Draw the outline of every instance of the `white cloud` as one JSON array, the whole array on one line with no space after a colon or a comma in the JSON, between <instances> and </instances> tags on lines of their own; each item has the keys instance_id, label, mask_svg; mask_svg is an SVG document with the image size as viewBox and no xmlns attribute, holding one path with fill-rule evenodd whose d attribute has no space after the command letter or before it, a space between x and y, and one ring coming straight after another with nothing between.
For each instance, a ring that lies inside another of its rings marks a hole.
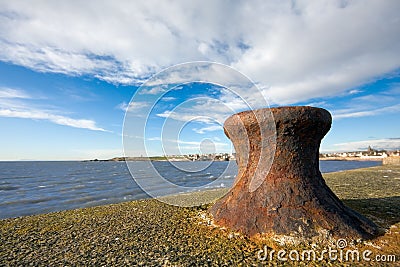
<instances>
[{"instance_id":1,"label":"white cloud","mask_svg":"<svg viewBox=\"0 0 400 267\"><path fill-rule=\"evenodd\" d=\"M160 117L167 118L171 115L172 111L169 111L167 110L161 113L157 114L156 115Z\"/></svg>"},{"instance_id":2,"label":"white cloud","mask_svg":"<svg viewBox=\"0 0 400 267\"><path fill-rule=\"evenodd\" d=\"M393 83L391 87L386 93L390 95L400 95L400 83Z\"/></svg>"},{"instance_id":3,"label":"white cloud","mask_svg":"<svg viewBox=\"0 0 400 267\"><path fill-rule=\"evenodd\" d=\"M173 101L177 99L174 97L163 97L159 100L164 101Z\"/></svg>"},{"instance_id":4,"label":"white cloud","mask_svg":"<svg viewBox=\"0 0 400 267\"><path fill-rule=\"evenodd\" d=\"M78 5L74 2L63 0L36 2L34 6L28 1L0 1L0 60L28 67L39 71L59 72L71 75L89 74L113 83L140 83L161 69L181 62L207 60L225 63L240 70L261 86L270 101L277 104L290 104L320 97L337 95L396 70L400 67L400 54L397 49L400 39L399 0L311 1L256 1L251 2L199 1L122 1L117 4L110 2L86 1Z\"/></svg>"},{"instance_id":5,"label":"white cloud","mask_svg":"<svg viewBox=\"0 0 400 267\"><path fill-rule=\"evenodd\" d=\"M10 99L17 98L27 99L31 98L27 93L21 90L19 90L11 88L0 87L0 98L6 98Z\"/></svg>"},{"instance_id":6,"label":"white cloud","mask_svg":"<svg viewBox=\"0 0 400 267\"><path fill-rule=\"evenodd\" d=\"M42 120L46 120L56 124L78 128L87 129L97 131L107 131L102 128L97 126L95 121L91 120L83 119L76 119L61 115L54 111L45 110L38 108L33 107L26 103L26 99L34 99L22 90L7 88L0 88L0 117L21 118L27 119Z\"/></svg>"},{"instance_id":7,"label":"white cloud","mask_svg":"<svg viewBox=\"0 0 400 267\"><path fill-rule=\"evenodd\" d=\"M148 137L150 138L146 138L146 140L151 141L161 141L161 138L159 137Z\"/></svg>"},{"instance_id":8,"label":"white cloud","mask_svg":"<svg viewBox=\"0 0 400 267\"><path fill-rule=\"evenodd\" d=\"M256 94L243 91L244 96L237 96L236 92L233 92L224 88L215 89L215 87L214 90L219 91L219 95L214 97L208 96L191 97L189 100L171 110L168 110L157 114L157 116L185 122L192 121L201 122L207 125L206 128L200 129L193 129L196 131L201 131L199 133L221 129L220 125L215 127L215 123L222 125L226 119L228 117L233 114L256 106L258 101L262 102L266 100L262 99L252 100L251 98ZM262 98L261 93L257 96ZM252 106L247 102L252 102ZM265 107L264 103L263 107Z\"/></svg>"},{"instance_id":9,"label":"white cloud","mask_svg":"<svg viewBox=\"0 0 400 267\"><path fill-rule=\"evenodd\" d=\"M326 104L326 102L324 101L320 101L318 102L312 102L305 105L306 106L318 107L325 106Z\"/></svg>"},{"instance_id":10,"label":"white cloud","mask_svg":"<svg viewBox=\"0 0 400 267\"><path fill-rule=\"evenodd\" d=\"M120 109L127 112L135 112L140 110L149 106L149 103L145 102L131 102L128 104L125 102L123 102L117 106Z\"/></svg>"},{"instance_id":11,"label":"white cloud","mask_svg":"<svg viewBox=\"0 0 400 267\"><path fill-rule=\"evenodd\" d=\"M56 124L68 126L72 127L77 128L87 129L97 131L107 131L102 128L98 127L94 121L85 119L75 119L64 116L52 114L44 111L38 110L34 110L32 109L28 111L16 110L4 109L0 109L0 117L24 118L28 119L47 120Z\"/></svg>"},{"instance_id":12,"label":"white cloud","mask_svg":"<svg viewBox=\"0 0 400 267\"><path fill-rule=\"evenodd\" d=\"M207 132L220 130L223 129L221 125L212 125L210 126L204 127L199 129L195 128L193 128L193 132L194 131L199 134L203 134Z\"/></svg>"},{"instance_id":13,"label":"white cloud","mask_svg":"<svg viewBox=\"0 0 400 267\"><path fill-rule=\"evenodd\" d=\"M357 94L363 92L361 90L357 89L353 89L348 92L351 96L352 95Z\"/></svg>"},{"instance_id":14,"label":"white cloud","mask_svg":"<svg viewBox=\"0 0 400 267\"><path fill-rule=\"evenodd\" d=\"M181 112L169 111L168 110L158 114L155 114L159 117L176 120L178 121L187 122L191 121L200 122L204 123L209 124L213 123L213 118L208 115L202 116L193 111L183 112Z\"/></svg>"},{"instance_id":15,"label":"white cloud","mask_svg":"<svg viewBox=\"0 0 400 267\"><path fill-rule=\"evenodd\" d=\"M400 149L400 138L392 138L388 139L366 140L361 141L342 143L332 145L337 148L337 151L360 151L365 150L370 146L375 149L380 150L396 150Z\"/></svg>"},{"instance_id":16,"label":"white cloud","mask_svg":"<svg viewBox=\"0 0 400 267\"><path fill-rule=\"evenodd\" d=\"M389 85L389 89L380 91L373 94L366 95L354 97L346 101L341 107L341 109L334 110L332 111L334 120L335 119L353 118L360 117L373 116L377 115L395 113L400 111L400 105L398 100L400 96L400 91L396 91L396 84L392 85Z\"/></svg>"},{"instance_id":17,"label":"white cloud","mask_svg":"<svg viewBox=\"0 0 400 267\"><path fill-rule=\"evenodd\" d=\"M400 104L395 105L376 109L359 111L352 109L339 110L335 111L332 117L334 119L353 118L358 117L373 116L386 113L390 113L399 112L400 110Z\"/></svg>"},{"instance_id":18,"label":"white cloud","mask_svg":"<svg viewBox=\"0 0 400 267\"><path fill-rule=\"evenodd\" d=\"M139 92L141 94L148 94L155 95L165 91L167 89L163 86L156 86L146 89L144 89Z\"/></svg>"},{"instance_id":19,"label":"white cloud","mask_svg":"<svg viewBox=\"0 0 400 267\"><path fill-rule=\"evenodd\" d=\"M368 102L370 104L382 104L389 103L395 101L397 102L397 97L393 95L385 95L379 94L375 94L373 95L367 95L359 97L353 98L352 101Z\"/></svg>"}]
</instances>

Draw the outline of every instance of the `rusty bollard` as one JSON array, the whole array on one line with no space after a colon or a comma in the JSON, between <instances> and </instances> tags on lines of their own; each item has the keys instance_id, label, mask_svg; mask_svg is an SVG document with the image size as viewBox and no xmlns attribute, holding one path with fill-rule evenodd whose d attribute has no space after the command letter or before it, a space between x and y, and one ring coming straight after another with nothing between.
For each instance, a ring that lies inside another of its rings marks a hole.
<instances>
[{"instance_id":1,"label":"rusty bollard","mask_svg":"<svg viewBox=\"0 0 400 267\"><path fill-rule=\"evenodd\" d=\"M349 208L345 206L326 184L319 170L319 148L321 140L330 129L332 119L329 112L320 108L301 106L299 107L284 107L241 112L230 117L224 122L224 129L226 134L234 144L239 170L234 185L226 195L215 203L210 209L215 224L239 231L250 236L259 235L278 235L302 238L327 237L360 239L370 239L380 233L380 228L368 219ZM274 135L277 139L266 140ZM274 115L272 120L268 114Z\"/></svg>"}]
</instances>

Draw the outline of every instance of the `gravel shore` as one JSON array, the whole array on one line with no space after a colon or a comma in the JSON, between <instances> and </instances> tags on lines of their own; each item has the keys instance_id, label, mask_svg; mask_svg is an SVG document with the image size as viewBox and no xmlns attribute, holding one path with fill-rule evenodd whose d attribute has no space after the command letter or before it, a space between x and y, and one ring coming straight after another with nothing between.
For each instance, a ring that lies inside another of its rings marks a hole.
<instances>
[{"instance_id":1,"label":"gravel shore","mask_svg":"<svg viewBox=\"0 0 400 267\"><path fill-rule=\"evenodd\" d=\"M207 210L211 203L193 207L180 207L168 205L155 199L151 199L39 215L0 220L0 266L53 266L57 265L68 266L86 265L101 266L225 266L261 266L272 264L307 266L344 266L358 264L362 266L376 266L378 262L354 261L347 262L331 261L327 258L320 261L280 261L276 258L261 260L256 256L267 247L277 251L281 249L289 250L324 249L321 244L308 244L297 246L283 246L272 240L260 240L250 239L239 234L213 226L210 222ZM387 230L386 234L373 240L347 245L351 248L362 251L367 249L373 251L371 255L396 255L396 262L380 262L380 266L395 266L400 260L400 166L380 166L371 168L325 174L324 178L332 189L347 205L368 217ZM209 194L217 194L213 191L175 196L177 203L190 205L190 201L198 202L200 198L208 199Z\"/></svg>"}]
</instances>

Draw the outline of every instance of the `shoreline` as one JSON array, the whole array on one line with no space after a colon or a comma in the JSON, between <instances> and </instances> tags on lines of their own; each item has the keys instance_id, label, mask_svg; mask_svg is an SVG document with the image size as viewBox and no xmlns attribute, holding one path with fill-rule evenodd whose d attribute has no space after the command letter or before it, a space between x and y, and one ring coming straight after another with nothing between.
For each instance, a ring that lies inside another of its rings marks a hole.
<instances>
[{"instance_id":1,"label":"shoreline","mask_svg":"<svg viewBox=\"0 0 400 267\"><path fill-rule=\"evenodd\" d=\"M235 161L234 159L226 160L197 160L193 161L185 158L165 158L161 159L160 157L132 157L126 158L122 157L118 157L116 158L101 160L96 159L92 160L84 160L84 162L108 162L139 161L159 161L186 162L207 161L214 161L218 162L222 161ZM335 161L383 161L383 158L375 158L369 157L371 158L349 157L320 157L319 160L324 161L330 161L328 160Z\"/></svg>"},{"instance_id":2,"label":"shoreline","mask_svg":"<svg viewBox=\"0 0 400 267\"><path fill-rule=\"evenodd\" d=\"M281 245L272 240L255 240L230 231L209 225L207 210L210 204L187 208L168 205L155 199L146 199L108 205L0 220L0 241L2 245L0 252L0 265L52 265L56 264L69 265L138 265L149 266L172 265L184 266L219 265L249 265L266 264L257 259L257 252L266 245L275 249L311 249L306 245L297 246ZM323 174L328 185L344 203L389 230L384 236L356 245L359 250L368 249L375 253L395 255L400 261L400 167L388 165ZM211 192L225 189L215 189L166 197L188 202L206 196ZM330 261L317 261L314 266L326 266ZM369 264L366 262L358 262L361 267ZM334 262L340 265L346 266L346 263ZM302 262L289 262L296 265ZM274 264L280 263L275 259Z\"/></svg>"},{"instance_id":3,"label":"shoreline","mask_svg":"<svg viewBox=\"0 0 400 267\"><path fill-rule=\"evenodd\" d=\"M320 161L354 161L383 161L383 158L369 158L351 157L330 157L326 158L319 158Z\"/></svg>"}]
</instances>

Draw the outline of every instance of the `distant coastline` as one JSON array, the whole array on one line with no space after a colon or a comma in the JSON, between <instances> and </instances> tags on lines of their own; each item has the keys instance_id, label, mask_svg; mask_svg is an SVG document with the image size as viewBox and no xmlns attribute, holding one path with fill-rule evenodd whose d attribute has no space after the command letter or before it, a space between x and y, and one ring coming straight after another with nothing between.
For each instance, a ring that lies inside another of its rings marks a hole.
<instances>
[{"instance_id":1,"label":"distant coastline","mask_svg":"<svg viewBox=\"0 0 400 267\"><path fill-rule=\"evenodd\" d=\"M84 160L85 162L100 161L111 161L115 162L124 161L229 161L236 160L236 153L228 154L230 153L214 153L210 154L199 154L177 155L166 155L160 156L142 157L116 157L109 159L100 160L98 159L88 160ZM323 153L319 153L319 160L324 161L329 161L327 160L336 161L385 161L384 158L389 158L390 162L392 158L396 158L400 157L400 150L390 151L382 150L378 150L368 147L368 150L364 151L343 152Z\"/></svg>"},{"instance_id":2,"label":"distant coastline","mask_svg":"<svg viewBox=\"0 0 400 267\"><path fill-rule=\"evenodd\" d=\"M100 161L98 162L110 161L114 162L127 161L189 161L187 162L194 161L224 161L235 160L235 158L216 158L206 157L202 158L200 157L196 159L192 158L189 158L185 156L154 156L150 157L116 157L109 159L100 159L84 160L84 162L95 162Z\"/></svg>"},{"instance_id":3,"label":"distant coastline","mask_svg":"<svg viewBox=\"0 0 400 267\"><path fill-rule=\"evenodd\" d=\"M335 161L383 161L383 158L381 157L362 157L364 158L358 157L320 157L319 160L326 161L330 161L328 160Z\"/></svg>"},{"instance_id":4,"label":"distant coastline","mask_svg":"<svg viewBox=\"0 0 400 267\"><path fill-rule=\"evenodd\" d=\"M133 161L193 161L189 159L184 157L171 157L159 156L155 156L153 157L116 157L109 159L100 159L84 160L84 162L112 162ZM324 161L383 161L383 157L320 157L319 160ZM217 159L207 159L207 161L227 161L224 159L225 160ZM234 159L229 159L232 160Z\"/></svg>"},{"instance_id":5,"label":"distant coastline","mask_svg":"<svg viewBox=\"0 0 400 267\"><path fill-rule=\"evenodd\" d=\"M154 160L159 161L165 161L169 160L165 157L113 157L115 158L107 159L100 159L84 160L84 162L105 162L110 161L114 162L125 161L150 161Z\"/></svg>"}]
</instances>

